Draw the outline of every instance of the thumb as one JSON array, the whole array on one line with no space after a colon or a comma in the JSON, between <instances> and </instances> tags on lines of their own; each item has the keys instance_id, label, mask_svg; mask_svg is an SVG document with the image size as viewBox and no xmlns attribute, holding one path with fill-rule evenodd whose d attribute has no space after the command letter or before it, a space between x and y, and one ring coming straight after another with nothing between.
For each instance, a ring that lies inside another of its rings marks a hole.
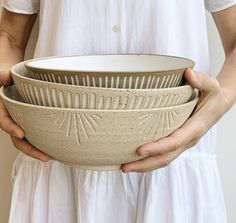
<instances>
[{"instance_id":1,"label":"thumb","mask_svg":"<svg viewBox=\"0 0 236 223\"><path fill-rule=\"evenodd\" d=\"M198 72L191 70L193 69L188 68L185 72L184 74L185 78L187 81L192 87L204 92L209 93L209 92L213 92L214 90L218 90L219 86L219 84L217 80L216 79L209 76L205 74Z\"/></svg>"},{"instance_id":2,"label":"thumb","mask_svg":"<svg viewBox=\"0 0 236 223\"><path fill-rule=\"evenodd\" d=\"M13 82L10 72L10 70L5 70L1 69L3 70L0 69L0 86L5 85L11 85Z\"/></svg>"}]
</instances>

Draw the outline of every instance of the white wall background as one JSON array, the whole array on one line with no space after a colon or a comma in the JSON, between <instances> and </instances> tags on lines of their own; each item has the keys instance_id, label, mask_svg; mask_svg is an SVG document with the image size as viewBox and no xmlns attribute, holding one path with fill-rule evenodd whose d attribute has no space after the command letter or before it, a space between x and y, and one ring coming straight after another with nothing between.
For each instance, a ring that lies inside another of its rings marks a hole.
<instances>
[{"instance_id":1,"label":"white wall background","mask_svg":"<svg viewBox=\"0 0 236 223\"><path fill-rule=\"evenodd\" d=\"M236 223L236 214L235 210L236 204L236 194L235 190L236 186L236 174L234 174L234 170L236 170L236 164L235 160L236 152L236 141L234 140L236 129L235 122L236 124L236 106L234 106L222 119L219 124L217 151L222 182L223 187L225 196L226 206L228 214L228 223ZM0 201L0 223L7 223L9 209L10 205L11 187L11 183L10 178L12 165L17 154L17 150L13 147L11 142L6 134L0 131ZM212 64L212 70L213 74L217 74L222 64L224 57L223 51L220 42L220 40L213 22L211 16L207 14L208 29L209 33L210 52ZM27 57L31 57L34 45L36 34L34 33L29 44L28 50ZM2 1L0 0L0 6Z\"/></svg>"}]
</instances>

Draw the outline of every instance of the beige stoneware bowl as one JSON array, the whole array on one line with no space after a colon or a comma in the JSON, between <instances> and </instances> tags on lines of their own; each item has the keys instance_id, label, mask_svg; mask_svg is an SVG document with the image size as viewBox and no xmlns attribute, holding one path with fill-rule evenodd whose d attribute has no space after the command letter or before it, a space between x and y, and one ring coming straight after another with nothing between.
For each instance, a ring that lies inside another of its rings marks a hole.
<instances>
[{"instance_id":1,"label":"beige stoneware bowl","mask_svg":"<svg viewBox=\"0 0 236 223\"><path fill-rule=\"evenodd\" d=\"M97 110L71 109L47 107L33 105L22 102L22 99L14 86L10 87L2 87L0 91L0 95L10 115L16 123L24 129L26 139L37 148L48 154L58 160L87 169L102 170L109 170L119 168L121 164L141 159L136 153L137 148L143 144L157 140L170 134L181 126L188 118L191 114L197 102L197 93L193 94L190 101L185 104L171 107L155 109L137 110Z\"/></svg>"},{"instance_id":2,"label":"beige stoneware bowl","mask_svg":"<svg viewBox=\"0 0 236 223\"><path fill-rule=\"evenodd\" d=\"M23 63L19 63L12 68L11 71L12 76L17 89L25 101L31 104L54 107L72 108L95 109L142 109L157 108L182 104L187 102L193 93L193 88L189 85L180 86L180 87L160 89L124 89L108 88L90 87L71 85L54 83L36 80L27 77L28 73Z\"/></svg>"},{"instance_id":3,"label":"beige stoneware bowl","mask_svg":"<svg viewBox=\"0 0 236 223\"><path fill-rule=\"evenodd\" d=\"M37 79L45 81L74 85L100 87L113 88L127 88L142 89L175 87L183 84L184 80L183 75L184 71L188 68L193 68L194 62L191 60L179 57L160 55L129 55L102 55L84 56L62 57L54 57L34 59L26 62L25 66L29 71L31 77Z\"/></svg>"}]
</instances>

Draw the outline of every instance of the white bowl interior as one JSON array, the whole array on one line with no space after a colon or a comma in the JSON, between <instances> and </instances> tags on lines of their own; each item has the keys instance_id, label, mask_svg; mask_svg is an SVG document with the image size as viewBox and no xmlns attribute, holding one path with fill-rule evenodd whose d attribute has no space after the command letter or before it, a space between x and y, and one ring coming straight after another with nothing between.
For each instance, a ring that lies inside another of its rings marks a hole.
<instances>
[{"instance_id":1,"label":"white bowl interior","mask_svg":"<svg viewBox=\"0 0 236 223\"><path fill-rule=\"evenodd\" d=\"M20 102L25 103L24 99L22 98L17 89L14 85L12 86L11 86L3 88L3 93L6 97L15 101L16 101Z\"/></svg>"},{"instance_id":2,"label":"white bowl interior","mask_svg":"<svg viewBox=\"0 0 236 223\"><path fill-rule=\"evenodd\" d=\"M48 70L56 70L90 72L150 72L165 71L181 69L193 66L194 62L188 59L176 57L160 55L95 55L91 56L84 56L62 57L49 58L35 59L30 61L25 64L29 68Z\"/></svg>"}]
</instances>

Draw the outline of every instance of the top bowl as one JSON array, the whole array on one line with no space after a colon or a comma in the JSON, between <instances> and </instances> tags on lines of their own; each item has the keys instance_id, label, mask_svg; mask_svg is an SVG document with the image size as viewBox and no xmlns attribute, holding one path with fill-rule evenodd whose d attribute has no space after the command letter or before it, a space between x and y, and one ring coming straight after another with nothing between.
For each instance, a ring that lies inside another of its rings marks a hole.
<instances>
[{"instance_id":1,"label":"top bowl","mask_svg":"<svg viewBox=\"0 0 236 223\"><path fill-rule=\"evenodd\" d=\"M25 63L26 68L29 70L31 78L39 79L45 81L67 84L86 86L113 88L129 88L138 89L161 88L167 88L182 85L183 81L183 74L186 69L194 67L194 62L188 59L179 57L160 55L129 55L102 55L84 56L62 57L53 57L36 59L30 60Z\"/></svg>"},{"instance_id":2,"label":"top bowl","mask_svg":"<svg viewBox=\"0 0 236 223\"><path fill-rule=\"evenodd\" d=\"M28 77L28 72L25 67L23 62L22 62L12 67L11 71L12 77L17 89L24 100L31 104L54 107L74 108L93 109L145 109L165 107L187 103L193 92L193 88L189 85L185 85L173 88L153 89L123 89L113 88L91 87L71 85L42 81L34 79Z\"/></svg>"}]
</instances>

